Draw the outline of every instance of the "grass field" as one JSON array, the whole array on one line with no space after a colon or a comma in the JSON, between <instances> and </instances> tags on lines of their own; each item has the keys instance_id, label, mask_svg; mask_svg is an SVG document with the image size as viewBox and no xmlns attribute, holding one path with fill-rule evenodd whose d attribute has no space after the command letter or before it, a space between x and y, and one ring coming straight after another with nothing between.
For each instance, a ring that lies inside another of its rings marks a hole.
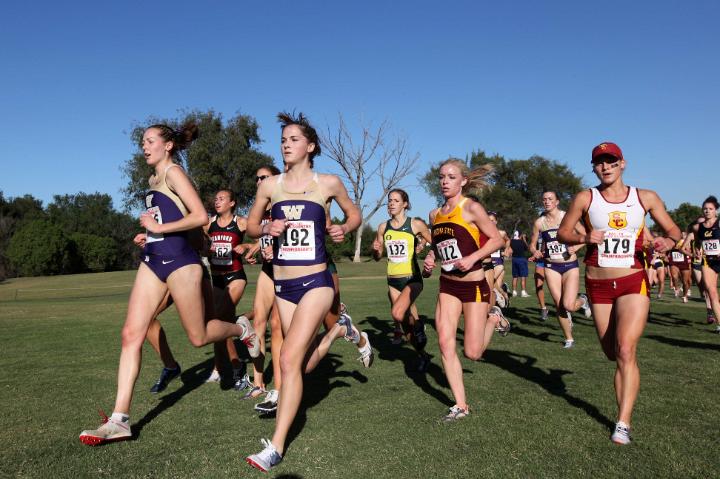
<instances>
[{"instance_id":1,"label":"grass field","mask_svg":"<svg viewBox=\"0 0 720 479\"><path fill-rule=\"evenodd\" d=\"M720 477L720 421L715 400L720 390L720 337L705 323L704 304L696 299L685 305L675 298L653 300L651 317L639 346L642 386L633 421L635 443L627 447L614 446L608 439L616 411L612 382L614 364L604 360L590 320L576 319L576 348L565 351L556 321L539 322L535 298L515 299L508 313L514 329L505 339L496 335L482 362L463 361L468 399L474 414L455 424L439 424L438 419L453 402L442 371L432 318L438 277L429 280L417 304L422 315L428 315L428 351L435 357L426 375L413 373L415 355L408 345L393 347L383 263L339 264L343 297L355 321L368 332L377 354L374 366L366 371L356 359L356 349L343 341L336 343L321 367L307 377L305 399L282 464L273 471L272 477L321 478L630 477ZM202 383L212 367L212 347L192 349L172 309L162 319L174 351L185 372L160 396L148 393L162 365L148 346L131 413L135 440L94 448L82 445L77 438L81 430L98 426L97 408L112 412L121 329L134 272L98 274L10 280L0 285L0 477L259 477L263 474L245 465L244 457L261 449L259 438L271 436L274 420L259 418L235 390ZM251 283L237 311L249 308L258 267L249 268Z\"/></svg>"}]
</instances>

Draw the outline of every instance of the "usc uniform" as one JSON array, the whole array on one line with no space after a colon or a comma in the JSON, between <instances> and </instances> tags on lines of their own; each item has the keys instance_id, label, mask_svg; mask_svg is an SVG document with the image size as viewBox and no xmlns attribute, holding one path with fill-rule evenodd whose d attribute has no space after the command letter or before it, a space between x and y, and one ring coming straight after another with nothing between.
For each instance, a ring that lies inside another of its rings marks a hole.
<instances>
[{"instance_id":1,"label":"usc uniform","mask_svg":"<svg viewBox=\"0 0 720 479\"><path fill-rule=\"evenodd\" d=\"M592 303L597 304L612 304L618 297L630 294L641 294L650 297L647 276L644 266L644 255L642 242L646 211L640 200L636 187L628 187L628 192L624 201L613 203L606 200L597 188L591 188L591 203L583 217L583 222L588 233L594 230L601 230L605 232L603 244L589 244L584 264L596 267L629 268L637 271L624 277L608 279L591 279L586 277L586 289Z\"/></svg>"}]
</instances>

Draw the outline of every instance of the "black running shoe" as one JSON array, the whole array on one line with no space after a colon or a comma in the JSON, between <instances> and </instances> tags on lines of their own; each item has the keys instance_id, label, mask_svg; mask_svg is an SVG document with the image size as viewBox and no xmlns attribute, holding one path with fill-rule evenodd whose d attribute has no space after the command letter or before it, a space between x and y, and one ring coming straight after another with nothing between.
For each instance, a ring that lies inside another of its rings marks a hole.
<instances>
[{"instance_id":1,"label":"black running shoe","mask_svg":"<svg viewBox=\"0 0 720 479\"><path fill-rule=\"evenodd\" d=\"M165 367L162 369L160 377L150 390L151 393L157 393L161 392L166 389L170 381L177 377L181 374L181 369L179 363L176 368L167 368Z\"/></svg>"},{"instance_id":2,"label":"black running shoe","mask_svg":"<svg viewBox=\"0 0 720 479\"><path fill-rule=\"evenodd\" d=\"M414 331L415 341L418 348L422 349L426 346L427 342L427 338L425 330L425 326L424 321L418 320L414 327Z\"/></svg>"}]
</instances>

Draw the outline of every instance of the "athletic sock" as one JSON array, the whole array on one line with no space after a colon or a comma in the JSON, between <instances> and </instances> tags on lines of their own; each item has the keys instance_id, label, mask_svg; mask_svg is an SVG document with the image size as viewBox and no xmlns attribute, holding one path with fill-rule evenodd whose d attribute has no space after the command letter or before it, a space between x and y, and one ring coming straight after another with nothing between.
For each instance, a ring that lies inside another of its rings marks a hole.
<instances>
[{"instance_id":1,"label":"athletic sock","mask_svg":"<svg viewBox=\"0 0 720 479\"><path fill-rule=\"evenodd\" d=\"M128 423L129 421L129 415L123 413L113 412L110 419L111 419L116 422L121 423Z\"/></svg>"}]
</instances>

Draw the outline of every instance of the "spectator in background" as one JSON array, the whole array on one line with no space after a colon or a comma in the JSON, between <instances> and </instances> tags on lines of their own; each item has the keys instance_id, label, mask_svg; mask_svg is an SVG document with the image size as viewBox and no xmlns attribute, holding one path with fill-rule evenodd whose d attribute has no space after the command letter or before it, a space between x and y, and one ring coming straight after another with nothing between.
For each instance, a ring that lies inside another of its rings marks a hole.
<instances>
[{"instance_id":1,"label":"spectator in background","mask_svg":"<svg viewBox=\"0 0 720 479\"><path fill-rule=\"evenodd\" d=\"M521 291L520 296L524 298L529 297L526 291L526 282L528 274L528 266L527 253L529 249L526 236L515 230L509 244L512 252L512 297L518 296L517 289L518 278L521 284Z\"/></svg>"}]
</instances>

